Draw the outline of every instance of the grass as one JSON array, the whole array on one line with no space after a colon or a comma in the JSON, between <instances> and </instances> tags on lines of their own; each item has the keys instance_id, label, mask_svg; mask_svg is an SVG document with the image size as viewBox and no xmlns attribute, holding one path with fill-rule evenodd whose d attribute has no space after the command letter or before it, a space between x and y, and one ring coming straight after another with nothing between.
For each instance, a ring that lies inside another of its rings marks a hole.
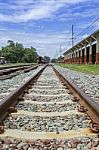
<instances>
[{"instance_id":1,"label":"grass","mask_svg":"<svg viewBox=\"0 0 99 150\"><path fill-rule=\"evenodd\" d=\"M75 64L58 64L59 66L73 70L80 72L82 72L86 73L99 75L99 65L85 65L81 64L83 65Z\"/></svg>"}]
</instances>

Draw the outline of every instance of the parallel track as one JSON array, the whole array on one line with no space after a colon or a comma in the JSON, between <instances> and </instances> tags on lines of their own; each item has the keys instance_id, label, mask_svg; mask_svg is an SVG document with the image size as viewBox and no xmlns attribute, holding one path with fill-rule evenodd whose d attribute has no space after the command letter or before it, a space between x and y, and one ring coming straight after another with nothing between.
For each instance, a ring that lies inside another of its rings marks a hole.
<instances>
[{"instance_id":1,"label":"parallel track","mask_svg":"<svg viewBox=\"0 0 99 150\"><path fill-rule=\"evenodd\" d=\"M21 72L23 71L24 72L29 72L29 71L37 68L39 66L37 65L33 66L35 65L32 66L31 64L30 66L26 66L14 68L4 69L6 70L0 70L0 80L4 80L9 79L17 75Z\"/></svg>"},{"instance_id":2,"label":"parallel track","mask_svg":"<svg viewBox=\"0 0 99 150\"><path fill-rule=\"evenodd\" d=\"M39 70L40 66L36 65L37 66L32 66L27 69L20 70L10 74L6 75L4 75L0 76L0 101L1 101L7 96L14 90L27 80L29 77L30 76L33 74L38 70Z\"/></svg>"},{"instance_id":3,"label":"parallel track","mask_svg":"<svg viewBox=\"0 0 99 150\"><path fill-rule=\"evenodd\" d=\"M95 104L74 85L68 81L53 68L51 66L47 66L40 70L37 75L35 75L6 98L4 100L0 105L0 120L1 124L0 129L1 134L0 135L2 147L6 146L3 144L6 143L7 147L12 150L13 148L14 141L22 141L14 145L14 149L29 149L29 148L37 150L53 150L60 149L60 150L76 149L81 147L81 149L96 147L98 150L99 146L98 132L99 126L99 107ZM26 148L20 147L26 143ZM7 139L9 142L5 142ZM21 146L18 145L21 143ZM94 118L93 116L94 113Z\"/></svg>"}]
</instances>

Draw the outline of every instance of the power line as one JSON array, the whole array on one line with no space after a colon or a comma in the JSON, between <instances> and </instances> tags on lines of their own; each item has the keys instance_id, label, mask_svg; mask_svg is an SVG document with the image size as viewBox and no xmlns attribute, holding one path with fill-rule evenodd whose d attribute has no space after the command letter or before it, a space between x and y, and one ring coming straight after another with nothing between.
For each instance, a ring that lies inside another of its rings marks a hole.
<instances>
[{"instance_id":1,"label":"power line","mask_svg":"<svg viewBox=\"0 0 99 150\"><path fill-rule=\"evenodd\" d=\"M90 35L92 33L92 31L94 31L94 28L92 29L93 26L96 25L99 21L98 20L99 18L97 18L97 21L94 21L94 23L92 25L90 25L90 27L88 29L86 29L86 33L87 33L87 31L91 31ZM76 37L76 40L80 39L81 40L82 39L82 36L80 36L80 33L78 37ZM84 34L84 31L85 29L83 31L83 34ZM98 21L98 22L97 21ZM77 36L77 35L76 35Z\"/></svg>"},{"instance_id":2,"label":"power line","mask_svg":"<svg viewBox=\"0 0 99 150\"><path fill-rule=\"evenodd\" d=\"M74 46L74 39L78 39L80 36L79 35L83 34L86 31L91 28L93 25L97 24L99 22L99 17L93 21L89 26L86 27L85 29L76 35L77 38L74 38L74 25L72 25L72 38L70 38L72 40L72 48ZM61 52L66 51L64 49L61 49L61 45L60 45L60 56L61 56ZM69 41L70 44L70 41ZM75 21L75 22L77 22ZM77 36L78 36L78 37Z\"/></svg>"},{"instance_id":3,"label":"power line","mask_svg":"<svg viewBox=\"0 0 99 150\"><path fill-rule=\"evenodd\" d=\"M83 33L87 30L92 26L95 24L96 24L99 19L99 17L96 19L88 26L82 31L75 36L77 36L81 35Z\"/></svg>"}]
</instances>

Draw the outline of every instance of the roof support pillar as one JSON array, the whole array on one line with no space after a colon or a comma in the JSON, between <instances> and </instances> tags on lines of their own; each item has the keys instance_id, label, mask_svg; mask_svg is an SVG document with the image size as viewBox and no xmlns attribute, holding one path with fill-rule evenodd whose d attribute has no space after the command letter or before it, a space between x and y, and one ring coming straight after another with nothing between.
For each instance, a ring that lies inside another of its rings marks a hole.
<instances>
[{"instance_id":1,"label":"roof support pillar","mask_svg":"<svg viewBox=\"0 0 99 150\"><path fill-rule=\"evenodd\" d=\"M89 53L89 64L92 64L92 40L90 40Z\"/></svg>"},{"instance_id":2,"label":"roof support pillar","mask_svg":"<svg viewBox=\"0 0 99 150\"><path fill-rule=\"evenodd\" d=\"M80 49L80 64L82 64L82 46Z\"/></svg>"},{"instance_id":3,"label":"roof support pillar","mask_svg":"<svg viewBox=\"0 0 99 150\"><path fill-rule=\"evenodd\" d=\"M95 38L97 39L96 50L96 64L99 64L99 35Z\"/></svg>"},{"instance_id":4,"label":"roof support pillar","mask_svg":"<svg viewBox=\"0 0 99 150\"><path fill-rule=\"evenodd\" d=\"M85 43L85 47L84 58L84 64L88 63L87 62L87 56L86 58L87 48Z\"/></svg>"},{"instance_id":5,"label":"roof support pillar","mask_svg":"<svg viewBox=\"0 0 99 150\"><path fill-rule=\"evenodd\" d=\"M76 52L76 63L78 64L79 55L78 54L78 49Z\"/></svg>"}]
</instances>

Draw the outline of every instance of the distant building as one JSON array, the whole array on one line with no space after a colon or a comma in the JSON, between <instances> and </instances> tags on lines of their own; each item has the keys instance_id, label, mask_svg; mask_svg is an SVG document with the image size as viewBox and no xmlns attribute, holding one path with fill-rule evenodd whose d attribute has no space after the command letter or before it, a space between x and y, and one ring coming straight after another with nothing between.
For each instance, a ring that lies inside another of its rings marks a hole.
<instances>
[{"instance_id":1,"label":"distant building","mask_svg":"<svg viewBox=\"0 0 99 150\"><path fill-rule=\"evenodd\" d=\"M0 64L3 64L7 63L6 59L4 58L6 57L0 57Z\"/></svg>"},{"instance_id":2,"label":"distant building","mask_svg":"<svg viewBox=\"0 0 99 150\"><path fill-rule=\"evenodd\" d=\"M41 64L43 64L47 63L45 59L41 56L39 56L38 61L39 64L43 63Z\"/></svg>"},{"instance_id":3,"label":"distant building","mask_svg":"<svg viewBox=\"0 0 99 150\"><path fill-rule=\"evenodd\" d=\"M71 64L69 63L84 64L99 64L99 29L87 37L85 38L81 41L69 49L64 53L64 63Z\"/></svg>"}]
</instances>

